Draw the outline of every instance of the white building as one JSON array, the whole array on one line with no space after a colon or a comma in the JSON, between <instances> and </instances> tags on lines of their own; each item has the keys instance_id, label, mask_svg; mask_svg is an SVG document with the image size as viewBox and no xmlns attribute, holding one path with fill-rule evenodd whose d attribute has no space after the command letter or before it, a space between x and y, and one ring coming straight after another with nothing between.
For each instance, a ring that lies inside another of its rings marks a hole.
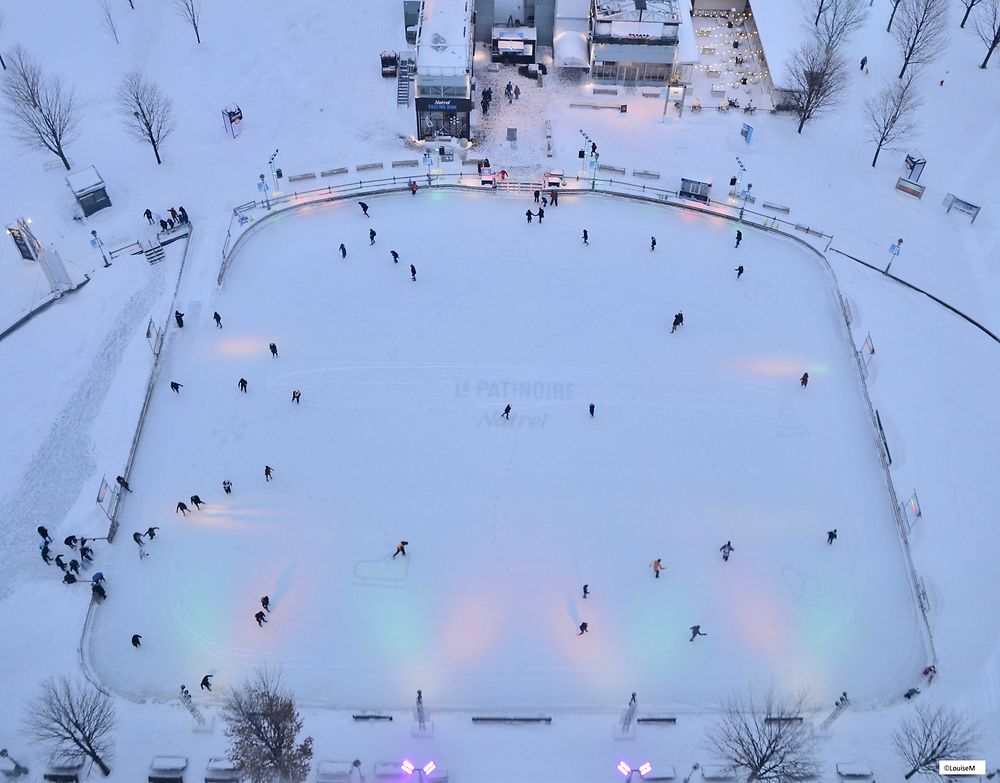
<instances>
[{"instance_id":1,"label":"white building","mask_svg":"<svg viewBox=\"0 0 1000 783\"><path fill-rule=\"evenodd\" d=\"M416 38L415 100L417 119L417 137L425 139L448 137L468 139L470 131L470 113L472 109L473 19L473 0L422 0Z\"/></svg>"},{"instance_id":2,"label":"white building","mask_svg":"<svg viewBox=\"0 0 1000 783\"><path fill-rule=\"evenodd\" d=\"M591 77L594 81L631 84L663 84L670 81L676 61L682 18L677 0L592 0L590 42Z\"/></svg>"}]
</instances>

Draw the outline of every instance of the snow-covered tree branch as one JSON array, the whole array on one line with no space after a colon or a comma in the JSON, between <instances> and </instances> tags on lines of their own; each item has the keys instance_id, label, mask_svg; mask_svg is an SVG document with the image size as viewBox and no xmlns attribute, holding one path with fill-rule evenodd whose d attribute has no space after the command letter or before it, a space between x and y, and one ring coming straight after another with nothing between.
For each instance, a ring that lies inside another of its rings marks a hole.
<instances>
[{"instance_id":1,"label":"snow-covered tree branch","mask_svg":"<svg viewBox=\"0 0 1000 783\"><path fill-rule=\"evenodd\" d=\"M191 25L195 33L197 42L200 44L200 21L201 9L199 0L173 0L174 8L177 14L183 18L187 23Z\"/></svg>"},{"instance_id":2,"label":"snow-covered tree branch","mask_svg":"<svg viewBox=\"0 0 1000 783\"><path fill-rule=\"evenodd\" d=\"M985 69L994 51L1000 43L1000 0L985 0L984 4L976 13L974 20L974 29L987 48L987 52L983 61L979 67Z\"/></svg>"},{"instance_id":3,"label":"snow-covered tree branch","mask_svg":"<svg viewBox=\"0 0 1000 783\"><path fill-rule=\"evenodd\" d=\"M901 17L894 33L903 58L903 62L898 78L902 78L909 66L928 63L937 58L947 42L947 0L903 0L901 8Z\"/></svg>"},{"instance_id":4,"label":"snow-covered tree branch","mask_svg":"<svg viewBox=\"0 0 1000 783\"><path fill-rule=\"evenodd\" d=\"M893 745L910 769L905 776L907 780L919 772L938 779L938 764L940 760L969 758L977 741L977 734L967 720L951 709L940 707L932 709L922 705L917 707L915 717L904 719L893 736Z\"/></svg>"},{"instance_id":5,"label":"snow-covered tree branch","mask_svg":"<svg viewBox=\"0 0 1000 783\"><path fill-rule=\"evenodd\" d=\"M814 40L802 44L792 55L788 64L790 100L800 119L798 133L802 132L804 125L809 121L835 105L847 84L847 71L844 59L833 49L827 47L818 41Z\"/></svg>"},{"instance_id":6,"label":"snow-covered tree branch","mask_svg":"<svg viewBox=\"0 0 1000 783\"><path fill-rule=\"evenodd\" d=\"M875 167L879 155L882 149L894 149L897 142L909 136L916 127L916 113L921 103L915 84L915 71L911 70L905 78L886 85L877 96L866 100L864 114L868 139L877 145L871 167Z\"/></svg>"},{"instance_id":7,"label":"snow-covered tree branch","mask_svg":"<svg viewBox=\"0 0 1000 783\"><path fill-rule=\"evenodd\" d=\"M161 145L174 129L175 125L171 100L163 94L155 82L146 81L140 72L135 71L128 74L119 87L117 100L124 123L134 137L151 145L158 164L162 163L160 152Z\"/></svg>"},{"instance_id":8,"label":"snow-covered tree branch","mask_svg":"<svg viewBox=\"0 0 1000 783\"><path fill-rule=\"evenodd\" d=\"M105 776L110 775L111 770L107 763L114 746L113 733L115 725L115 714L111 697L88 684L76 684L63 677L56 681L48 680L43 683L41 695L30 704L26 721L27 732L36 742L48 748L54 760L69 763L78 763L88 759L98 766Z\"/></svg>"}]
</instances>

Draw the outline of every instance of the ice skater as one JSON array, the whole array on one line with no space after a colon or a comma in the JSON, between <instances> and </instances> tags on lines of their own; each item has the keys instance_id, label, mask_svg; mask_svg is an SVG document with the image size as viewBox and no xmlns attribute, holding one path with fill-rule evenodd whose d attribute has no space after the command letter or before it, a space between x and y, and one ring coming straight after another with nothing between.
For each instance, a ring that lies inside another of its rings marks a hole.
<instances>
[{"instance_id":1,"label":"ice skater","mask_svg":"<svg viewBox=\"0 0 1000 783\"><path fill-rule=\"evenodd\" d=\"M416 275L417 271L415 265L411 264L410 266L411 280L415 282L416 280Z\"/></svg>"},{"instance_id":2,"label":"ice skater","mask_svg":"<svg viewBox=\"0 0 1000 783\"><path fill-rule=\"evenodd\" d=\"M904 699L908 700L912 699L916 695L920 694L922 692L917 688L914 687L907 690L904 694Z\"/></svg>"},{"instance_id":3,"label":"ice skater","mask_svg":"<svg viewBox=\"0 0 1000 783\"><path fill-rule=\"evenodd\" d=\"M260 602L263 609L270 613L270 601L269 596L266 595L261 598Z\"/></svg>"},{"instance_id":4,"label":"ice skater","mask_svg":"<svg viewBox=\"0 0 1000 783\"><path fill-rule=\"evenodd\" d=\"M534 218L534 213L529 209L525 213L527 222L529 225L532 221L533 216Z\"/></svg>"},{"instance_id":5,"label":"ice skater","mask_svg":"<svg viewBox=\"0 0 1000 783\"><path fill-rule=\"evenodd\" d=\"M511 404L507 404L504 410L501 415L504 418L509 421L510 419L510 415L512 408Z\"/></svg>"},{"instance_id":6,"label":"ice skater","mask_svg":"<svg viewBox=\"0 0 1000 783\"><path fill-rule=\"evenodd\" d=\"M736 243L734 247L737 249L742 241L743 236L741 230L738 229L736 233Z\"/></svg>"},{"instance_id":7,"label":"ice skater","mask_svg":"<svg viewBox=\"0 0 1000 783\"><path fill-rule=\"evenodd\" d=\"M868 60L867 56L863 56L860 61L860 70L863 71L866 69L867 64Z\"/></svg>"},{"instance_id":8,"label":"ice skater","mask_svg":"<svg viewBox=\"0 0 1000 783\"><path fill-rule=\"evenodd\" d=\"M150 526L146 531L145 535L150 541L156 538L156 531L160 529L158 526Z\"/></svg>"},{"instance_id":9,"label":"ice skater","mask_svg":"<svg viewBox=\"0 0 1000 783\"><path fill-rule=\"evenodd\" d=\"M390 254L393 260L393 264L398 264L399 259L399 255L397 251L393 250L390 250Z\"/></svg>"},{"instance_id":10,"label":"ice skater","mask_svg":"<svg viewBox=\"0 0 1000 783\"><path fill-rule=\"evenodd\" d=\"M544 213L544 209L543 207L539 207L537 215L539 224L543 223Z\"/></svg>"},{"instance_id":11,"label":"ice skater","mask_svg":"<svg viewBox=\"0 0 1000 783\"><path fill-rule=\"evenodd\" d=\"M409 183L409 187L411 194L411 196L415 196L417 192L418 188L417 182L411 179Z\"/></svg>"},{"instance_id":12,"label":"ice skater","mask_svg":"<svg viewBox=\"0 0 1000 783\"><path fill-rule=\"evenodd\" d=\"M43 541L40 546L40 551L43 562L47 565L52 563L50 556L50 552L49 547L47 542Z\"/></svg>"},{"instance_id":13,"label":"ice skater","mask_svg":"<svg viewBox=\"0 0 1000 783\"><path fill-rule=\"evenodd\" d=\"M656 239L654 235L652 238L651 236L650 250L651 252L655 251L656 245Z\"/></svg>"},{"instance_id":14,"label":"ice skater","mask_svg":"<svg viewBox=\"0 0 1000 783\"><path fill-rule=\"evenodd\" d=\"M553 207L558 205L558 195L557 191L553 190L549 192L550 194L551 203Z\"/></svg>"},{"instance_id":15,"label":"ice skater","mask_svg":"<svg viewBox=\"0 0 1000 783\"><path fill-rule=\"evenodd\" d=\"M101 584L97 583L92 583L92 594L95 599L99 601L103 601L107 598L107 594L104 588ZM71 577L73 576L67 573L67 577Z\"/></svg>"},{"instance_id":16,"label":"ice skater","mask_svg":"<svg viewBox=\"0 0 1000 783\"><path fill-rule=\"evenodd\" d=\"M64 573L63 581L64 584L74 584L78 581L75 575L74 575L68 571Z\"/></svg>"},{"instance_id":17,"label":"ice skater","mask_svg":"<svg viewBox=\"0 0 1000 783\"><path fill-rule=\"evenodd\" d=\"M583 229L582 240L584 244L585 245L589 245L589 234L587 229Z\"/></svg>"},{"instance_id":18,"label":"ice skater","mask_svg":"<svg viewBox=\"0 0 1000 783\"><path fill-rule=\"evenodd\" d=\"M131 643L134 648L139 648L141 645L141 641L142 637L138 634L133 634L131 638Z\"/></svg>"},{"instance_id":19,"label":"ice skater","mask_svg":"<svg viewBox=\"0 0 1000 783\"><path fill-rule=\"evenodd\" d=\"M147 555L144 548L144 544L142 538L142 534L137 531L134 532L132 537L134 541L139 547L139 552L140 560L144 559Z\"/></svg>"},{"instance_id":20,"label":"ice skater","mask_svg":"<svg viewBox=\"0 0 1000 783\"><path fill-rule=\"evenodd\" d=\"M269 349L271 354L273 358L278 358L278 350L275 342L270 342L269 345Z\"/></svg>"},{"instance_id":21,"label":"ice skater","mask_svg":"<svg viewBox=\"0 0 1000 783\"><path fill-rule=\"evenodd\" d=\"M183 322L184 314L179 312L176 309L174 315L176 324L179 328L183 328L184 324Z\"/></svg>"},{"instance_id":22,"label":"ice skater","mask_svg":"<svg viewBox=\"0 0 1000 783\"><path fill-rule=\"evenodd\" d=\"M707 636L707 634L702 632L700 625L693 625L690 629L692 634L689 641L693 641L698 636Z\"/></svg>"},{"instance_id":23,"label":"ice skater","mask_svg":"<svg viewBox=\"0 0 1000 783\"><path fill-rule=\"evenodd\" d=\"M807 387L809 380L809 372L804 372L800 379L800 384L803 388Z\"/></svg>"},{"instance_id":24,"label":"ice skater","mask_svg":"<svg viewBox=\"0 0 1000 783\"><path fill-rule=\"evenodd\" d=\"M654 576L657 580L660 576L660 573L663 569L661 559L657 557L650 565L654 573Z\"/></svg>"},{"instance_id":25,"label":"ice skater","mask_svg":"<svg viewBox=\"0 0 1000 783\"><path fill-rule=\"evenodd\" d=\"M75 549L78 542L78 538L74 535L68 535L64 540L64 545L71 549Z\"/></svg>"},{"instance_id":26,"label":"ice skater","mask_svg":"<svg viewBox=\"0 0 1000 783\"><path fill-rule=\"evenodd\" d=\"M62 555L58 554L55 558L55 563L63 572L67 572L67 565Z\"/></svg>"},{"instance_id":27,"label":"ice skater","mask_svg":"<svg viewBox=\"0 0 1000 783\"><path fill-rule=\"evenodd\" d=\"M211 692L212 690L210 679L215 675L210 674L206 674L202 679L200 684L200 688Z\"/></svg>"},{"instance_id":28,"label":"ice skater","mask_svg":"<svg viewBox=\"0 0 1000 783\"><path fill-rule=\"evenodd\" d=\"M297 390L293 390L291 400L297 404L300 404L301 391Z\"/></svg>"},{"instance_id":29,"label":"ice skater","mask_svg":"<svg viewBox=\"0 0 1000 783\"><path fill-rule=\"evenodd\" d=\"M153 215L150 209L147 208L143 213L144 216L147 220L149 225L154 225Z\"/></svg>"},{"instance_id":30,"label":"ice skater","mask_svg":"<svg viewBox=\"0 0 1000 783\"><path fill-rule=\"evenodd\" d=\"M222 322L221 315L217 311L213 311L213 320L215 321L217 328L222 329Z\"/></svg>"},{"instance_id":31,"label":"ice skater","mask_svg":"<svg viewBox=\"0 0 1000 783\"><path fill-rule=\"evenodd\" d=\"M587 622L581 622L579 626L579 630L578 635L582 635L589 632L589 627Z\"/></svg>"},{"instance_id":32,"label":"ice skater","mask_svg":"<svg viewBox=\"0 0 1000 783\"><path fill-rule=\"evenodd\" d=\"M86 562L93 562L93 550L88 546L82 544L80 551L81 559Z\"/></svg>"},{"instance_id":33,"label":"ice skater","mask_svg":"<svg viewBox=\"0 0 1000 783\"><path fill-rule=\"evenodd\" d=\"M264 471L265 479L266 481L270 481L273 476L273 469L269 466L265 465Z\"/></svg>"},{"instance_id":34,"label":"ice skater","mask_svg":"<svg viewBox=\"0 0 1000 783\"><path fill-rule=\"evenodd\" d=\"M339 250L342 256L342 259L346 259L347 255L347 251L345 246L344 243L340 243L339 248Z\"/></svg>"},{"instance_id":35,"label":"ice skater","mask_svg":"<svg viewBox=\"0 0 1000 783\"><path fill-rule=\"evenodd\" d=\"M391 559L395 559L397 555L401 555L406 557L405 547L410 543L402 539L397 546L396 550Z\"/></svg>"},{"instance_id":36,"label":"ice skater","mask_svg":"<svg viewBox=\"0 0 1000 783\"><path fill-rule=\"evenodd\" d=\"M179 501L176 506L175 513L182 513L185 517L189 510L188 506L182 501Z\"/></svg>"},{"instance_id":37,"label":"ice skater","mask_svg":"<svg viewBox=\"0 0 1000 783\"><path fill-rule=\"evenodd\" d=\"M671 333L676 332L677 328L683 325L684 320L682 312L678 312L674 317L672 324Z\"/></svg>"},{"instance_id":38,"label":"ice skater","mask_svg":"<svg viewBox=\"0 0 1000 783\"><path fill-rule=\"evenodd\" d=\"M45 543L51 543L52 539L49 534L45 526L38 526L37 531Z\"/></svg>"},{"instance_id":39,"label":"ice skater","mask_svg":"<svg viewBox=\"0 0 1000 783\"><path fill-rule=\"evenodd\" d=\"M517 100L518 100L520 96L521 92L519 86L515 86L514 89L513 93L516 101Z\"/></svg>"},{"instance_id":40,"label":"ice skater","mask_svg":"<svg viewBox=\"0 0 1000 783\"><path fill-rule=\"evenodd\" d=\"M596 404L593 403L589 404L589 413L592 418L594 417L595 413L595 405Z\"/></svg>"},{"instance_id":41,"label":"ice skater","mask_svg":"<svg viewBox=\"0 0 1000 783\"><path fill-rule=\"evenodd\" d=\"M368 205L364 202L358 202L358 204L361 208L365 217L370 217L368 213Z\"/></svg>"},{"instance_id":42,"label":"ice skater","mask_svg":"<svg viewBox=\"0 0 1000 783\"><path fill-rule=\"evenodd\" d=\"M127 481L123 476L120 475L115 478L117 484L121 487L128 492L132 492L129 485Z\"/></svg>"},{"instance_id":43,"label":"ice skater","mask_svg":"<svg viewBox=\"0 0 1000 783\"><path fill-rule=\"evenodd\" d=\"M259 627L262 627L263 624L267 622L265 614L263 611L257 611L254 616L255 621L256 620Z\"/></svg>"},{"instance_id":44,"label":"ice skater","mask_svg":"<svg viewBox=\"0 0 1000 783\"><path fill-rule=\"evenodd\" d=\"M832 545L832 544L838 537L838 532L836 528L832 530L827 532L827 541L828 545Z\"/></svg>"},{"instance_id":45,"label":"ice skater","mask_svg":"<svg viewBox=\"0 0 1000 783\"><path fill-rule=\"evenodd\" d=\"M245 378L241 377L238 382L238 387L241 392L247 393L247 387L248 383Z\"/></svg>"},{"instance_id":46,"label":"ice skater","mask_svg":"<svg viewBox=\"0 0 1000 783\"><path fill-rule=\"evenodd\" d=\"M370 229L369 233L370 243L373 246L375 243L376 233L374 229Z\"/></svg>"},{"instance_id":47,"label":"ice skater","mask_svg":"<svg viewBox=\"0 0 1000 783\"><path fill-rule=\"evenodd\" d=\"M540 202L540 190L536 189L533 194L535 204Z\"/></svg>"},{"instance_id":48,"label":"ice skater","mask_svg":"<svg viewBox=\"0 0 1000 783\"><path fill-rule=\"evenodd\" d=\"M589 584L584 584L583 586L582 595L583 599L587 599L589 595Z\"/></svg>"},{"instance_id":49,"label":"ice skater","mask_svg":"<svg viewBox=\"0 0 1000 783\"><path fill-rule=\"evenodd\" d=\"M203 502L199 495L195 494L190 497L190 502L196 507L199 511Z\"/></svg>"},{"instance_id":50,"label":"ice skater","mask_svg":"<svg viewBox=\"0 0 1000 783\"><path fill-rule=\"evenodd\" d=\"M179 391L184 385L174 381L170 381L170 387L171 391L179 394Z\"/></svg>"},{"instance_id":51,"label":"ice skater","mask_svg":"<svg viewBox=\"0 0 1000 783\"><path fill-rule=\"evenodd\" d=\"M744 268L741 264L734 270L737 274L736 278L737 280L741 277L744 272Z\"/></svg>"},{"instance_id":52,"label":"ice skater","mask_svg":"<svg viewBox=\"0 0 1000 783\"><path fill-rule=\"evenodd\" d=\"M724 562L728 562L730 554L734 551L734 547L731 545L731 541L728 541L718 550L722 553Z\"/></svg>"},{"instance_id":53,"label":"ice skater","mask_svg":"<svg viewBox=\"0 0 1000 783\"><path fill-rule=\"evenodd\" d=\"M68 566L68 570L78 577L80 574L80 565L79 561L75 559L70 559Z\"/></svg>"},{"instance_id":54,"label":"ice skater","mask_svg":"<svg viewBox=\"0 0 1000 783\"><path fill-rule=\"evenodd\" d=\"M222 484L223 486L224 492L228 495L232 493L232 483L228 480L224 480Z\"/></svg>"}]
</instances>

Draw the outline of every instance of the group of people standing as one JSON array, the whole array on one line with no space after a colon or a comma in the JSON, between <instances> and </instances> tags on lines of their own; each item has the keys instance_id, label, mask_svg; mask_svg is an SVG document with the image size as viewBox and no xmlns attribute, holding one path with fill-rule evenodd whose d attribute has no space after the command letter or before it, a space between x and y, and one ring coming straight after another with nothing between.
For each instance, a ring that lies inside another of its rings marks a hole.
<instances>
[{"instance_id":1,"label":"group of people standing","mask_svg":"<svg viewBox=\"0 0 1000 783\"><path fill-rule=\"evenodd\" d=\"M147 220L149 225L159 225L161 233L189 223L188 214L183 206L176 207L170 207L168 211L169 217L164 218L161 214L152 212L148 207L143 213L143 215Z\"/></svg>"}]
</instances>

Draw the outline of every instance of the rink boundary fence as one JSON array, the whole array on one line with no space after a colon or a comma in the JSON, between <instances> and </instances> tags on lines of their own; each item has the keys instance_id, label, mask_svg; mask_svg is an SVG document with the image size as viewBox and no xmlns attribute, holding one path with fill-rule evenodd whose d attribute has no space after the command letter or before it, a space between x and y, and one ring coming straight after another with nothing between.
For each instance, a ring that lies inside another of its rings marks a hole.
<instances>
[{"instance_id":1,"label":"rink boundary fence","mask_svg":"<svg viewBox=\"0 0 1000 783\"><path fill-rule=\"evenodd\" d=\"M575 195L591 193L663 205L756 228L792 241L813 252L825 269L840 308L848 348L851 352L871 427L872 439L882 467L883 479L895 522L916 605L920 613L921 627L931 664L936 664L937 656L928 613L929 609L925 586L914 565L904 516L893 482L886 446L880 436L878 420L867 385L863 360L853 344L851 311L842 294L836 274L826 254L830 249L834 236L818 229L748 209L745 202L740 206L718 201L701 202L682 197L677 192L640 183L578 176L563 176L560 194ZM283 195L265 202L251 201L234 208L222 251L222 258L217 283L221 286L233 257L256 229L274 217L304 207L356 197L407 192L409 183L417 177L393 177L367 181L363 180ZM509 187L483 185L481 175L460 172L456 174L426 174L419 177L426 180L424 187L463 190L471 192L506 192ZM978 326L995 339L992 333L943 301L889 274L891 279L928 296ZM266 214L254 219L233 239L233 227L252 210L266 209ZM510 190L551 189L534 182L509 182ZM816 237L821 248L798 234ZM583 187L565 187L568 182L582 183ZM477 184L464 185L463 179L473 179ZM853 259L875 269L873 265Z\"/></svg>"},{"instance_id":2,"label":"rink boundary fence","mask_svg":"<svg viewBox=\"0 0 1000 783\"><path fill-rule=\"evenodd\" d=\"M153 361L124 471L121 475L128 480L137 450L160 366L160 360L166 340L163 339L153 354ZM88 681L100 692L110 696L110 692L104 688L90 665L86 644L94 612L97 605L96 599L92 594L82 629L77 652L81 670ZM171 316L174 311L194 232L192 226L187 235L174 289L162 326L165 336ZM115 484L115 492L109 517L110 522L107 540L109 544L113 543L119 525L118 518L123 505L125 492Z\"/></svg>"}]
</instances>

